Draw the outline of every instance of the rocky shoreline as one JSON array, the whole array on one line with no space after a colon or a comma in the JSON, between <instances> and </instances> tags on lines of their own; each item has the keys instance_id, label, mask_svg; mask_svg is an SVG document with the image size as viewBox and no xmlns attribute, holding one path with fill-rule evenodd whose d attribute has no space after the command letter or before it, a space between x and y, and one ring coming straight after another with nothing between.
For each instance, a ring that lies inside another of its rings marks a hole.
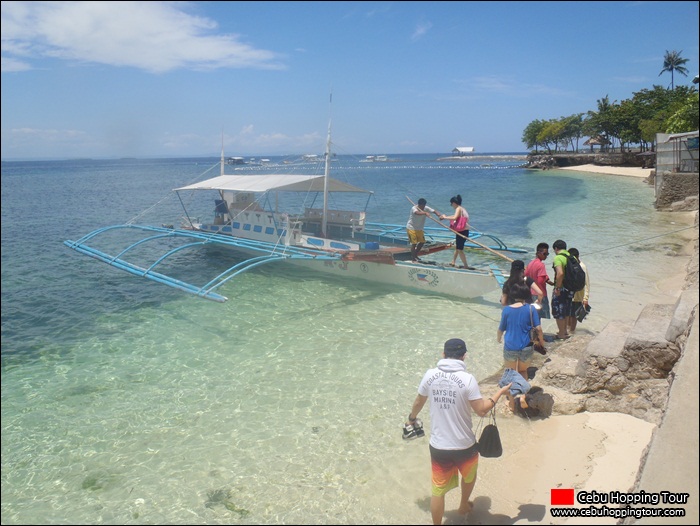
<instances>
[{"instance_id":1,"label":"rocky shoreline","mask_svg":"<svg viewBox=\"0 0 700 526\"><path fill-rule=\"evenodd\" d=\"M600 166L627 167L653 168L653 162L648 157L640 156L638 152L599 152L595 152L533 153L528 154L527 159L527 168L540 169L544 170L557 168L572 167L589 164Z\"/></svg>"}]
</instances>

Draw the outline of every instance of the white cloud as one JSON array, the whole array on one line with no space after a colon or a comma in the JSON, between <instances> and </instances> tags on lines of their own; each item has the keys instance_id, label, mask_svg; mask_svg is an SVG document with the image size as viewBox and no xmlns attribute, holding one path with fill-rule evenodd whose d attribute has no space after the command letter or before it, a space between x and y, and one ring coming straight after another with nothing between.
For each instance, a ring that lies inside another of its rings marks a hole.
<instances>
[{"instance_id":1,"label":"white cloud","mask_svg":"<svg viewBox=\"0 0 700 526\"><path fill-rule=\"evenodd\" d=\"M291 136L281 133L257 133L253 125L245 125L237 134L225 137L225 148L245 152L288 151L304 151L309 148L316 147L323 142L322 134L314 133L303 134L299 136Z\"/></svg>"},{"instance_id":2,"label":"white cloud","mask_svg":"<svg viewBox=\"0 0 700 526\"><path fill-rule=\"evenodd\" d=\"M432 23L429 22L425 23L419 23L411 36L411 40L417 40L425 35L432 27Z\"/></svg>"},{"instance_id":3,"label":"white cloud","mask_svg":"<svg viewBox=\"0 0 700 526\"><path fill-rule=\"evenodd\" d=\"M493 76L481 76L458 82L471 91L487 93L499 93L514 96L550 95L553 96L568 96L574 93L554 87L538 84L519 82L510 78L504 78Z\"/></svg>"},{"instance_id":4,"label":"white cloud","mask_svg":"<svg viewBox=\"0 0 700 526\"><path fill-rule=\"evenodd\" d=\"M8 157L37 156L63 156L63 152L70 151L84 146L90 142L90 137L82 131L67 129L43 129L26 127L3 130L2 134L3 152L14 152ZM37 145L41 145L40 151L37 151Z\"/></svg>"},{"instance_id":5,"label":"white cloud","mask_svg":"<svg viewBox=\"0 0 700 526\"><path fill-rule=\"evenodd\" d=\"M253 155L294 153L299 154L303 153L314 152L323 141L323 135L319 133L311 133L295 136L277 132L267 133L258 133L252 123L241 127L239 131L232 134L224 133L223 138L224 151L226 155ZM209 136L185 133L186 134L165 134L159 142L160 150L165 154L180 155L184 152L190 153L218 151L222 140L222 136Z\"/></svg>"},{"instance_id":6,"label":"white cloud","mask_svg":"<svg viewBox=\"0 0 700 526\"><path fill-rule=\"evenodd\" d=\"M83 62L132 67L158 73L180 68L198 69L237 68L283 69L282 56L271 51L259 49L241 41L239 34L216 34L217 24L213 20L188 14L182 8L188 4L174 2L112 1L50 2L2 2L2 35L3 71L18 71L18 63L28 65L34 60L49 57Z\"/></svg>"},{"instance_id":7,"label":"white cloud","mask_svg":"<svg viewBox=\"0 0 700 526\"><path fill-rule=\"evenodd\" d=\"M26 71L32 69L31 65L25 61L7 57L3 57L0 59L1 65L0 69L4 72L9 72Z\"/></svg>"}]
</instances>

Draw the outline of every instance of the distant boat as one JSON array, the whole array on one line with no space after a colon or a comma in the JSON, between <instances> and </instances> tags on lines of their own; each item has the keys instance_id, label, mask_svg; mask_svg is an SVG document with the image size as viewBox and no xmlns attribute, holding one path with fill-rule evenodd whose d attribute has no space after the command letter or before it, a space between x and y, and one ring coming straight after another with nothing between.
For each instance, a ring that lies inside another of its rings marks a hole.
<instances>
[{"instance_id":1,"label":"distant boat","mask_svg":"<svg viewBox=\"0 0 700 526\"><path fill-rule=\"evenodd\" d=\"M363 159L359 161L362 162L387 162L391 160L385 155L368 155Z\"/></svg>"},{"instance_id":2,"label":"distant boat","mask_svg":"<svg viewBox=\"0 0 700 526\"><path fill-rule=\"evenodd\" d=\"M226 160L227 164L232 165L242 165L246 164L245 158L241 157L228 157Z\"/></svg>"}]
</instances>

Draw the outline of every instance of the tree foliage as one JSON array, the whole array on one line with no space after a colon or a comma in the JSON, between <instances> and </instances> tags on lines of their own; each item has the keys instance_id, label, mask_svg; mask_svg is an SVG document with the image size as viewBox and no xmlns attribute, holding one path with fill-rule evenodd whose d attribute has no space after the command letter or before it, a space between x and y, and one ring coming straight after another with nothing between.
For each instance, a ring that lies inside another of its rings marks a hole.
<instances>
[{"instance_id":1,"label":"tree foliage","mask_svg":"<svg viewBox=\"0 0 700 526\"><path fill-rule=\"evenodd\" d=\"M672 51L670 52L667 50L664 57L663 69L659 74L659 76L666 72L671 72L671 89L674 90L674 72L677 72L687 77L688 70L684 65L690 60L681 57L682 52Z\"/></svg>"},{"instance_id":2,"label":"tree foliage","mask_svg":"<svg viewBox=\"0 0 700 526\"><path fill-rule=\"evenodd\" d=\"M698 130L700 127L699 108L700 104L699 94L696 90L694 93L689 93L684 101L678 104L677 108L667 119L665 125L666 133L682 133L686 131Z\"/></svg>"},{"instance_id":3,"label":"tree foliage","mask_svg":"<svg viewBox=\"0 0 700 526\"><path fill-rule=\"evenodd\" d=\"M670 72L672 76L671 90L655 85L650 89L644 89L633 93L631 98L619 102L610 100L608 94L597 100L597 109L557 119L532 121L524 130L522 140L528 149L546 149L548 153L571 149L578 152L579 139L584 136L600 137L608 141L613 151L618 146L623 149L635 144L643 151L653 148L656 133L680 133L698 129L698 89L693 86L681 86L673 87L673 73L677 72L687 76L687 69L683 66L689 61L681 57L681 52L667 51L664 60L664 68L660 74Z\"/></svg>"}]
</instances>

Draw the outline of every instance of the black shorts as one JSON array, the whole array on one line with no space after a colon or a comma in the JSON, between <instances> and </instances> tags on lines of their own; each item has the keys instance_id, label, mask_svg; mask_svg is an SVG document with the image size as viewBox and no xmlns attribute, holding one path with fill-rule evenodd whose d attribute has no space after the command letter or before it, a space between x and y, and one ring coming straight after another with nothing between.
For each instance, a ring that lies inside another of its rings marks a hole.
<instances>
[{"instance_id":1,"label":"black shorts","mask_svg":"<svg viewBox=\"0 0 700 526\"><path fill-rule=\"evenodd\" d=\"M461 235L456 235L456 249L459 250L463 250L466 241L465 237L469 237L469 230L465 230L460 232Z\"/></svg>"}]
</instances>

